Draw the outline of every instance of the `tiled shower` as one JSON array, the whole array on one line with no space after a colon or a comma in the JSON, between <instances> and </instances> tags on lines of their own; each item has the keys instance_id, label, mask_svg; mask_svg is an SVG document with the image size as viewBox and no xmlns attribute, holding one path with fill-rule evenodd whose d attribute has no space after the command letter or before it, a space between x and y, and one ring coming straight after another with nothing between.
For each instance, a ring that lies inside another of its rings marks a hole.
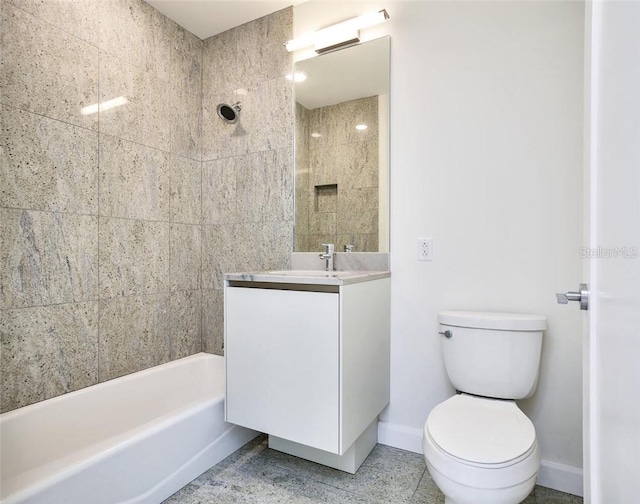
<instances>
[{"instance_id":1,"label":"tiled shower","mask_svg":"<svg viewBox=\"0 0 640 504\"><path fill-rule=\"evenodd\" d=\"M202 41L140 0L62 1L5 0L2 4L2 59L0 63L1 136L0 141L0 252L3 264L0 280L0 320L2 383L0 411L7 411L201 351L222 354L222 271L289 267L293 237L293 116L291 84L284 78L292 63L283 45L293 34L291 7ZM224 124L216 115L217 103L242 103L240 121L235 125ZM124 104L108 109L111 100L124 98Z\"/></svg>"}]
</instances>

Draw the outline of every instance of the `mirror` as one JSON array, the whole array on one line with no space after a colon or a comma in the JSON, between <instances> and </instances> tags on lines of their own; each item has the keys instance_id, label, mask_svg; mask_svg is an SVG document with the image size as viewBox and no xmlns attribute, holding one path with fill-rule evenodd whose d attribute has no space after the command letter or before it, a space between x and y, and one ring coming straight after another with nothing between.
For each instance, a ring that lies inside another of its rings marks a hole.
<instances>
[{"instance_id":1,"label":"mirror","mask_svg":"<svg viewBox=\"0 0 640 504\"><path fill-rule=\"evenodd\" d=\"M353 252L388 252L389 242L388 146L389 142L389 38L385 37L295 63L295 235L294 252L323 251L322 243L333 243L337 252L345 251L345 246L350 245Z\"/></svg>"}]
</instances>

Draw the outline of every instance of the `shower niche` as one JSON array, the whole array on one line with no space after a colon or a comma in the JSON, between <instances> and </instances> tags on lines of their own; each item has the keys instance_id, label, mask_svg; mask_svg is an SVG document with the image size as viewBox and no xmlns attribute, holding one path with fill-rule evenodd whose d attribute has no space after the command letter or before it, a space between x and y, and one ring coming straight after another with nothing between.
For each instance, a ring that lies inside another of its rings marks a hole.
<instances>
[{"instance_id":1,"label":"shower niche","mask_svg":"<svg viewBox=\"0 0 640 504\"><path fill-rule=\"evenodd\" d=\"M355 252L388 252L388 137L389 39L386 37L295 63L297 72L302 73L307 79L295 83L295 252L313 252L322 250L322 243L335 243L337 251L342 251L345 245L352 245Z\"/></svg>"}]
</instances>

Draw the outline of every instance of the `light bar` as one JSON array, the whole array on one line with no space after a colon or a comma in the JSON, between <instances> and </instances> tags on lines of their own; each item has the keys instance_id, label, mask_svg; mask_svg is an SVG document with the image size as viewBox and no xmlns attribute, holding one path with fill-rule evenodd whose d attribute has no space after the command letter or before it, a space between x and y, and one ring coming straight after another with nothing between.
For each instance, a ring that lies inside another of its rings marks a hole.
<instances>
[{"instance_id":1,"label":"light bar","mask_svg":"<svg viewBox=\"0 0 640 504\"><path fill-rule=\"evenodd\" d=\"M288 41L285 45L288 51L292 52L315 45L316 52L322 52L345 45L358 42L359 40L359 30L379 24L387 20L389 16L386 10L382 10L367 14L338 23L328 27Z\"/></svg>"}]
</instances>

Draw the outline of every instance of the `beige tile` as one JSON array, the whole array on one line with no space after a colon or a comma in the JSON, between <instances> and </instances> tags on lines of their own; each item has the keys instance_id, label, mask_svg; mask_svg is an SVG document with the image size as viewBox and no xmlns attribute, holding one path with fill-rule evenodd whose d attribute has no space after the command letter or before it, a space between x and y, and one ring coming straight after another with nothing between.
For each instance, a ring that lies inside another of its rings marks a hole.
<instances>
[{"instance_id":1,"label":"beige tile","mask_svg":"<svg viewBox=\"0 0 640 504\"><path fill-rule=\"evenodd\" d=\"M98 205L98 133L38 115L5 106L0 106L0 127L3 133L0 140L0 205L8 207L58 211L73 213L97 214Z\"/></svg>"},{"instance_id":2,"label":"beige tile","mask_svg":"<svg viewBox=\"0 0 640 504\"><path fill-rule=\"evenodd\" d=\"M97 48L13 6L6 1L0 5L2 33L2 57L0 61L0 95L4 104L89 128L97 128L97 115L81 115L81 108L98 102L98 52Z\"/></svg>"},{"instance_id":3,"label":"beige tile","mask_svg":"<svg viewBox=\"0 0 640 504\"><path fill-rule=\"evenodd\" d=\"M104 102L120 97L126 98L127 104L100 111L100 132L106 134L166 151L170 149L171 133L171 109L170 105L171 87L169 82L140 67L129 64L124 60L107 54L100 54L100 101Z\"/></svg>"},{"instance_id":4,"label":"beige tile","mask_svg":"<svg viewBox=\"0 0 640 504\"><path fill-rule=\"evenodd\" d=\"M237 30L232 29L204 40L203 49L203 89L205 92L209 89L216 93L226 90L234 90L241 86L236 65L237 59L237 51L236 40Z\"/></svg>"},{"instance_id":5,"label":"beige tile","mask_svg":"<svg viewBox=\"0 0 640 504\"><path fill-rule=\"evenodd\" d=\"M286 8L266 16L266 43L260 46L261 54L261 73L265 80L280 78L286 75L292 71L293 63L291 54L286 50L285 43L294 38L293 29L293 7Z\"/></svg>"},{"instance_id":6,"label":"beige tile","mask_svg":"<svg viewBox=\"0 0 640 504\"><path fill-rule=\"evenodd\" d=\"M185 357L202 351L203 346L202 341L201 326L202 322L202 296L200 290L192 290L172 293L168 299L168 311L167 331L171 337L170 346L170 359L173 360Z\"/></svg>"},{"instance_id":7,"label":"beige tile","mask_svg":"<svg viewBox=\"0 0 640 504\"><path fill-rule=\"evenodd\" d=\"M99 19L99 47L103 51L143 70L148 71L164 81L168 80L170 68L171 36L175 30L175 24L158 11L142 0L109 0L100 2Z\"/></svg>"},{"instance_id":8,"label":"beige tile","mask_svg":"<svg viewBox=\"0 0 640 504\"><path fill-rule=\"evenodd\" d=\"M294 244L293 233L293 222L289 221L263 223L262 229L261 260L258 269L269 270L276 270L289 269L291 266L291 256Z\"/></svg>"},{"instance_id":9,"label":"beige tile","mask_svg":"<svg viewBox=\"0 0 640 504\"><path fill-rule=\"evenodd\" d=\"M379 252L379 238L377 233L371 233L369 234L361 234L337 235L336 248L339 252L344 250L344 245L349 244L354 246L352 252Z\"/></svg>"},{"instance_id":10,"label":"beige tile","mask_svg":"<svg viewBox=\"0 0 640 504\"><path fill-rule=\"evenodd\" d=\"M159 150L107 135L100 134L100 214L106 216L169 221L169 179L168 154Z\"/></svg>"},{"instance_id":11,"label":"beige tile","mask_svg":"<svg viewBox=\"0 0 640 504\"><path fill-rule=\"evenodd\" d=\"M293 97L293 83L282 77L269 81L270 84L268 101L269 107L267 119L270 125L269 140L269 147L272 149L279 149L288 148L293 145L294 124Z\"/></svg>"},{"instance_id":12,"label":"beige tile","mask_svg":"<svg viewBox=\"0 0 640 504\"><path fill-rule=\"evenodd\" d=\"M335 158L337 161L336 168L338 183L340 188L346 189L367 188L378 187L378 146L377 141L357 142L335 146L336 154Z\"/></svg>"},{"instance_id":13,"label":"beige tile","mask_svg":"<svg viewBox=\"0 0 640 504\"><path fill-rule=\"evenodd\" d=\"M224 224L226 225L203 226L202 233L202 289L220 289L224 288L223 275L225 273L238 271L238 257L237 250L239 246L239 240L235 224Z\"/></svg>"},{"instance_id":14,"label":"beige tile","mask_svg":"<svg viewBox=\"0 0 640 504\"><path fill-rule=\"evenodd\" d=\"M329 235L335 235L337 232L337 226L336 221L337 217L337 213L321 213L317 212L310 215L309 222L309 234L316 235L320 234Z\"/></svg>"},{"instance_id":15,"label":"beige tile","mask_svg":"<svg viewBox=\"0 0 640 504\"><path fill-rule=\"evenodd\" d=\"M170 231L170 288L173 290L195 290L200 288L201 262L201 226L196 225L172 224Z\"/></svg>"},{"instance_id":16,"label":"beige tile","mask_svg":"<svg viewBox=\"0 0 640 504\"><path fill-rule=\"evenodd\" d=\"M267 167L265 182L266 189L265 194L263 219L266 221L288 221L293 220L293 208L294 204L293 199L294 189L293 156L292 149L277 150L273 165Z\"/></svg>"},{"instance_id":17,"label":"beige tile","mask_svg":"<svg viewBox=\"0 0 640 504\"><path fill-rule=\"evenodd\" d=\"M193 159L200 160L202 152L201 124L202 118L202 51L203 43L195 36L178 27L175 31L171 57L170 125L171 129L171 152L175 154Z\"/></svg>"},{"instance_id":18,"label":"beige tile","mask_svg":"<svg viewBox=\"0 0 640 504\"><path fill-rule=\"evenodd\" d=\"M202 162L173 155L170 155L168 160L170 181L169 187L170 197L170 220L173 222L196 224L200 223L201 217L201 186L202 176L201 172Z\"/></svg>"},{"instance_id":19,"label":"beige tile","mask_svg":"<svg viewBox=\"0 0 640 504\"><path fill-rule=\"evenodd\" d=\"M236 217L238 222L262 222L264 214L267 187L265 181L269 168L274 166L276 154L273 150L245 155L236 159Z\"/></svg>"},{"instance_id":20,"label":"beige tile","mask_svg":"<svg viewBox=\"0 0 640 504\"><path fill-rule=\"evenodd\" d=\"M97 45L98 12L99 0L9 0L10 3L60 29L70 33L83 40L93 45Z\"/></svg>"},{"instance_id":21,"label":"beige tile","mask_svg":"<svg viewBox=\"0 0 640 504\"><path fill-rule=\"evenodd\" d=\"M208 289L202 291L202 304L203 308L202 315L202 335L203 351L219 355L224 355L224 308L223 304L224 298L224 290L212 290Z\"/></svg>"},{"instance_id":22,"label":"beige tile","mask_svg":"<svg viewBox=\"0 0 640 504\"><path fill-rule=\"evenodd\" d=\"M87 302L7 310L2 312L0 318L0 365L2 369L0 412L4 412L95 384L97 380L98 302Z\"/></svg>"},{"instance_id":23,"label":"beige tile","mask_svg":"<svg viewBox=\"0 0 640 504\"><path fill-rule=\"evenodd\" d=\"M308 243L309 236L305 234L300 234L296 232L294 240L294 252L306 252L310 251Z\"/></svg>"},{"instance_id":24,"label":"beige tile","mask_svg":"<svg viewBox=\"0 0 640 504\"><path fill-rule=\"evenodd\" d=\"M167 295L121 297L101 301L99 318L100 328L99 355L99 382L104 381L138 371L167 362L171 357L171 343L172 335L169 333Z\"/></svg>"},{"instance_id":25,"label":"beige tile","mask_svg":"<svg viewBox=\"0 0 640 504\"><path fill-rule=\"evenodd\" d=\"M340 190L338 194L338 209L337 228L338 234L360 234L377 233L378 229L378 188L364 188L362 189L350 189Z\"/></svg>"},{"instance_id":26,"label":"beige tile","mask_svg":"<svg viewBox=\"0 0 640 504\"><path fill-rule=\"evenodd\" d=\"M10 308L86 301L97 298L98 263L98 227L97 217L19 210L0 209L0 216L0 258L3 266L0 272L0 308Z\"/></svg>"},{"instance_id":27,"label":"beige tile","mask_svg":"<svg viewBox=\"0 0 640 504\"><path fill-rule=\"evenodd\" d=\"M272 85L270 81L256 83L246 87L248 93L241 98L242 106L239 122L246 132L247 143L246 148L247 152L254 153L272 149L272 140L273 126L271 122L271 111L276 105L272 102L271 89Z\"/></svg>"},{"instance_id":28,"label":"beige tile","mask_svg":"<svg viewBox=\"0 0 640 504\"><path fill-rule=\"evenodd\" d=\"M321 148L314 148L309 150L310 184L313 186L332 185L338 183L339 177L337 170L337 147L332 146Z\"/></svg>"},{"instance_id":29,"label":"beige tile","mask_svg":"<svg viewBox=\"0 0 640 504\"><path fill-rule=\"evenodd\" d=\"M203 182L202 186L203 192L203 224L227 224L236 222L236 166L240 158L231 157L203 163Z\"/></svg>"},{"instance_id":30,"label":"beige tile","mask_svg":"<svg viewBox=\"0 0 640 504\"><path fill-rule=\"evenodd\" d=\"M124 219L100 218L100 295L102 299L113 297L160 293L168 291L169 281L169 224L165 223Z\"/></svg>"},{"instance_id":31,"label":"beige tile","mask_svg":"<svg viewBox=\"0 0 640 504\"><path fill-rule=\"evenodd\" d=\"M264 81L261 47L267 44L267 22L265 17L263 17L234 28L236 41L236 55L237 77L238 83L244 87L249 86Z\"/></svg>"}]
</instances>

